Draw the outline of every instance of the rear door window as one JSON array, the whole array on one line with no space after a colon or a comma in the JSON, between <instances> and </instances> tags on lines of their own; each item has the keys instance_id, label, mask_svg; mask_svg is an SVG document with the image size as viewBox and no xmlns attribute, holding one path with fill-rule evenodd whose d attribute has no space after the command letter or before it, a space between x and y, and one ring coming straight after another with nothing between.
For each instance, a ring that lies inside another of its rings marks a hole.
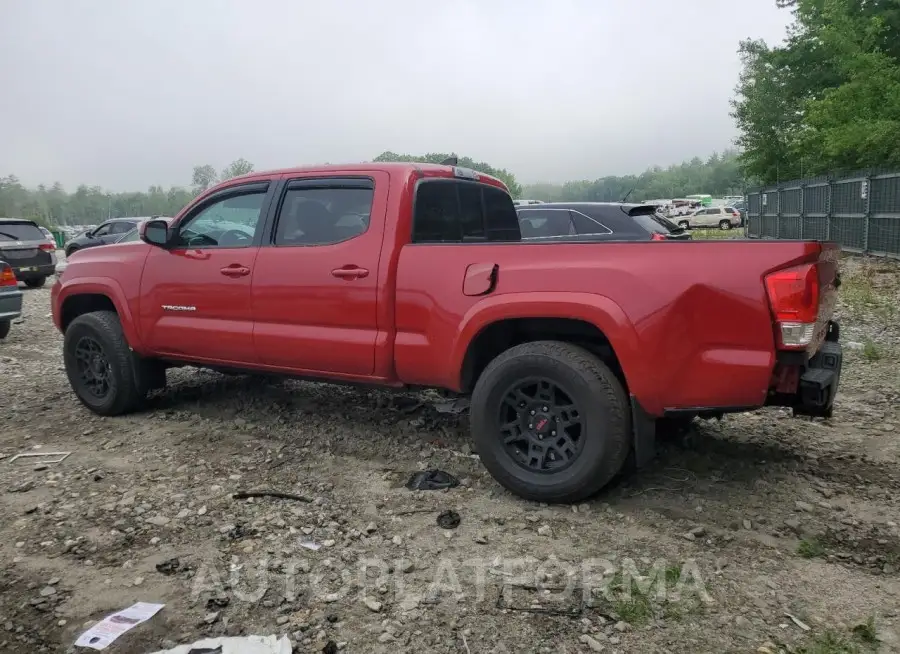
<instances>
[{"instance_id":1,"label":"rear door window","mask_svg":"<svg viewBox=\"0 0 900 654\"><path fill-rule=\"evenodd\" d=\"M542 238L574 235L578 233L569 211L565 209L524 209L519 211L518 216L522 238Z\"/></svg>"},{"instance_id":2,"label":"rear door window","mask_svg":"<svg viewBox=\"0 0 900 654\"><path fill-rule=\"evenodd\" d=\"M0 223L0 242L32 241L37 240L44 240L45 236L35 224L30 222L14 222L12 223Z\"/></svg>"},{"instance_id":3,"label":"rear door window","mask_svg":"<svg viewBox=\"0 0 900 654\"><path fill-rule=\"evenodd\" d=\"M612 234L614 231L604 224L576 210L570 211L577 234L601 234L605 235Z\"/></svg>"},{"instance_id":4,"label":"rear door window","mask_svg":"<svg viewBox=\"0 0 900 654\"><path fill-rule=\"evenodd\" d=\"M412 241L416 243L431 243L477 241L520 241L519 225L514 205L509 195L501 189L481 183L439 179L432 179L419 182L416 195Z\"/></svg>"}]
</instances>

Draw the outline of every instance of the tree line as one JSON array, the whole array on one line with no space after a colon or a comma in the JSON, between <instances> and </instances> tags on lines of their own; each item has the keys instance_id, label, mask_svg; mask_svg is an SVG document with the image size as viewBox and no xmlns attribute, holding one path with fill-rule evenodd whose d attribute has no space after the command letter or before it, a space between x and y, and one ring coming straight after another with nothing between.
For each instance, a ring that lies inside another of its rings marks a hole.
<instances>
[{"instance_id":1,"label":"tree line","mask_svg":"<svg viewBox=\"0 0 900 654\"><path fill-rule=\"evenodd\" d=\"M0 217L14 217L31 219L46 227L94 224L101 222L109 217L150 216L156 215L173 216L199 193L216 183L254 171L253 164L242 158L232 162L219 173L210 165L194 166L191 187L172 186L168 189L155 185L150 186L146 192L109 192L98 186L79 185L74 192L67 192L59 181L49 186L41 184L34 188L26 188L15 175L0 177Z\"/></svg>"},{"instance_id":2,"label":"tree line","mask_svg":"<svg viewBox=\"0 0 900 654\"><path fill-rule=\"evenodd\" d=\"M745 40L740 46L743 67L732 112L740 131L741 162L747 174L766 183L867 168L900 167L900 3L896 0L776 0L778 5L794 13L786 42L774 48L759 40Z\"/></svg>"},{"instance_id":3,"label":"tree line","mask_svg":"<svg viewBox=\"0 0 900 654\"><path fill-rule=\"evenodd\" d=\"M522 190L522 197L530 200L553 201L595 201L599 202L638 201L677 198L692 194L703 193L718 196L743 194L747 182L741 169L738 151L726 150L720 154L715 152L705 161L697 157L683 163L666 167L652 167L637 175L607 176L593 180L570 181L563 184L540 183L525 185Z\"/></svg>"},{"instance_id":4,"label":"tree line","mask_svg":"<svg viewBox=\"0 0 900 654\"><path fill-rule=\"evenodd\" d=\"M74 225L96 224L110 217L164 215L173 216L198 194L219 182L252 172L254 165L241 157L219 172L212 165L198 165L193 168L190 186L175 186L165 189L160 186L150 186L146 192L109 192L98 186L79 185L74 192L67 192L59 182L27 189L14 174L0 178L0 216L30 218L47 227ZM631 200L677 197L692 193L731 194L742 192L744 181L738 165L738 154L732 150L714 154L705 161L695 158L688 162L666 168L654 167L638 175L610 176L594 180L574 181L558 185L546 183L521 185L512 172L469 157L457 157L458 164L496 177L504 181L513 196L548 201L619 201L627 194ZM403 161L438 163L454 155L450 153L429 153L422 155L398 154L387 150L373 159L382 162Z\"/></svg>"}]
</instances>

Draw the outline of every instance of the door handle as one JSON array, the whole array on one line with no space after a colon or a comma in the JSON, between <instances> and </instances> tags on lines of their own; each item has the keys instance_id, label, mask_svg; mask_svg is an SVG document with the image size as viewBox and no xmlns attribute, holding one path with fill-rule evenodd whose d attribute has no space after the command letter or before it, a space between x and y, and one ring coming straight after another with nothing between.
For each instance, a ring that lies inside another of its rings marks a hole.
<instances>
[{"instance_id":1,"label":"door handle","mask_svg":"<svg viewBox=\"0 0 900 654\"><path fill-rule=\"evenodd\" d=\"M355 266L346 266L331 271L332 276L342 279L350 280L364 278L368 276L369 270Z\"/></svg>"},{"instance_id":2,"label":"door handle","mask_svg":"<svg viewBox=\"0 0 900 654\"><path fill-rule=\"evenodd\" d=\"M236 264L229 265L231 266L224 267L220 269L221 274L231 277L242 277L247 275L252 271L247 267Z\"/></svg>"}]
</instances>

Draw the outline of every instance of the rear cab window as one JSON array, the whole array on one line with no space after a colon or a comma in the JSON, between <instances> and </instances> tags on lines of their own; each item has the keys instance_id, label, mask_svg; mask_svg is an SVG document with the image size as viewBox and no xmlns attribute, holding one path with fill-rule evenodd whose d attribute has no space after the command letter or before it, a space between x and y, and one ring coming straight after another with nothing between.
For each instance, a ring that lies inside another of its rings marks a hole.
<instances>
[{"instance_id":1,"label":"rear cab window","mask_svg":"<svg viewBox=\"0 0 900 654\"><path fill-rule=\"evenodd\" d=\"M37 226L37 224L27 221L15 222L0 222L0 242L34 241L39 240L45 240L45 236Z\"/></svg>"},{"instance_id":2,"label":"rear cab window","mask_svg":"<svg viewBox=\"0 0 900 654\"><path fill-rule=\"evenodd\" d=\"M427 178L419 181L416 192L414 212L412 243L505 242L521 240L519 223L513 202L508 193L497 187L479 182L444 178Z\"/></svg>"}]
</instances>

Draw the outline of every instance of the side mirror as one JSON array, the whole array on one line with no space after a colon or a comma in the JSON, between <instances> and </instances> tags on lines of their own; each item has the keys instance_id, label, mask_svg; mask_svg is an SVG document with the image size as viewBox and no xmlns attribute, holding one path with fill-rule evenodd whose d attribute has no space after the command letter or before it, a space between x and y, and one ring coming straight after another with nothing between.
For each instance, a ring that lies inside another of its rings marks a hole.
<instances>
[{"instance_id":1,"label":"side mirror","mask_svg":"<svg viewBox=\"0 0 900 654\"><path fill-rule=\"evenodd\" d=\"M91 239L95 238L94 234L94 230L88 230L88 231L84 233L84 236L90 239Z\"/></svg>"},{"instance_id":2,"label":"side mirror","mask_svg":"<svg viewBox=\"0 0 900 654\"><path fill-rule=\"evenodd\" d=\"M140 239L148 244L163 248L167 247L169 238L168 223L164 220L150 220L143 223L139 226L139 231Z\"/></svg>"}]
</instances>

